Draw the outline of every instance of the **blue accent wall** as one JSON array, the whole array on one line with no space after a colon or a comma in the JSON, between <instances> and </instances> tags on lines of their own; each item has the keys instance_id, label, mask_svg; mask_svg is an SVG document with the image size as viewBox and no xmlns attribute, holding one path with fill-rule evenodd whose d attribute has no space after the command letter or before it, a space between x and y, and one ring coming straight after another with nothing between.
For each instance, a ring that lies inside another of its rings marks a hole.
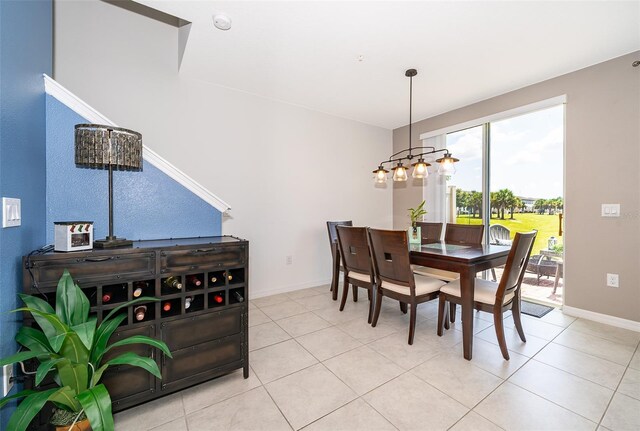
<instances>
[{"instance_id":1,"label":"blue accent wall","mask_svg":"<svg viewBox=\"0 0 640 431\"><path fill-rule=\"evenodd\" d=\"M0 196L20 198L22 207L22 226L0 229L0 356L4 357L17 351L14 339L18 324L17 315L7 312L17 306L17 294L22 288L21 257L30 251L44 245L46 240L45 218L46 160L45 102L43 73L51 74L52 64L52 1L10 1L0 0ZM0 409L0 429L5 429L14 406L7 406Z\"/></svg>"},{"instance_id":2,"label":"blue accent wall","mask_svg":"<svg viewBox=\"0 0 640 431\"><path fill-rule=\"evenodd\" d=\"M114 204L114 235L132 240L221 235L221 213L145 160L142 172L118 171L113 172ZM87 220L94 222L94 239L105 238L108 232L108 171L76 167L74 160L74 125L88 122L54 97L46 95L47 128L47 204L46 227L47 243L53 243L53 221Z\"/></svg>"}]
</instances>

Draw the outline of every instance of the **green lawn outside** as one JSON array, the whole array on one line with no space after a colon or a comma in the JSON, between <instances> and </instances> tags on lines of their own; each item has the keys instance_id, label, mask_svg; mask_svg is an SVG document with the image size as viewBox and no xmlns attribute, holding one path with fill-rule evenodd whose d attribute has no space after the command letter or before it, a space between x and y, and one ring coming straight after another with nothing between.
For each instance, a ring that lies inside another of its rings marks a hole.
<instances>
[{"instance_id":1,"label":"green lawn outside","mask_svg":"<svg viewBox=\"0 0 640 431\"><path fill-rule=\"evenodd\" d=\"M563 237L558 237L559 217L557 214L553 215L544 215L528 213L516 213L513 220L510 219L510 215L507 213L504 220L497 218L491 218L490 225L498 224L502 225L510 230L512 239L516 232L524 232L535 229L539 231L531 254L539 254L539 250L547 248L548 240L551 236L555 236L559 244L563 244ZM464 224L481 224L481 219L471 217L467 215L462 215L457 217L457 223Z\"/></svg>"}]
</instances>

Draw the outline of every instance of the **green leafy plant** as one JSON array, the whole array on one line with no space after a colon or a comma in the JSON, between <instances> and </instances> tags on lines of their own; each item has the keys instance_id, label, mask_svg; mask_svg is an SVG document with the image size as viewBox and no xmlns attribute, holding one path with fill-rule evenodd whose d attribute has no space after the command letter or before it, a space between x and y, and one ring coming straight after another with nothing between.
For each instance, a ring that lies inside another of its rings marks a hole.
<instances>
[{"instance_id":1,"label":"green leafy plant","mask_svg":"<svg viewBox=\"0 0 640 431\"><path fill-rule=\"evenodd\" d=\"M109 344L110 337L126 317L126 313L117 313L121 309L140 302L159 301L155 298L141 297L122 304L112 310L98 326L96 315L90 315L90 303L83 291L75 284L69 272L65 270L57 285L55 311L48 302L37 297L23 294L19 295L26 306L13 312L25 311L32 315L40 329L24 326L20 328L14 339L25 349L0 361L0 366L36 358L39 363L35 376L36 389L23 391L0 400L0 408L12 399L23 398L9 420L8 429L19 431L25 430L33 418L42 408L47 401L53 402L58 409L74 413L76 421L85 415L94 431L110 431L114 429L111 401L107 388L99 381L110 365L129 365L143 368L155 376L161 378L157 364L153 359L130 352L126 352L105 361L105 354L115 347L137 344L146 344L159 349L171 358L170 353L165 343L149 337L137 335ZM51 373L58 387L49 389L38 389L44 378Z\"/></svg>"},{"instance_id":2,"label":"green leafy plant","mask_svg":"<svg viewBox=\"0 0 640 431\"><path fill-rule=\"evenodd\" d=\"M557 244L552 247L551 248L552 251L559 253L563 253L563 244Z\"/></svg>"},{"instance_id":3,"label":"green leafy plant","mask_svg":"<svg viewBox=\"0 0 640 431\"><path fill-rule=\"evenodd\" d=\"M411 226L415 228L416 226L416 222L420 220L427 212L424 208L426 201L424 200L415 208L410 208L408 209L410 218L411 220Z\"/></svg>"}]
</instances>

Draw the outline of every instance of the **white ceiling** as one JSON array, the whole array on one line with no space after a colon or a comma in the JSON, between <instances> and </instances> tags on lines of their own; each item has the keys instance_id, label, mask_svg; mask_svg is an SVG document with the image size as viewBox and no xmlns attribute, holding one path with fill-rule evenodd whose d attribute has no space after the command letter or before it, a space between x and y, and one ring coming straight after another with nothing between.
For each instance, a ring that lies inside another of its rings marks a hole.
<instances>
[{"instance_id":1,"label":"white ceiling","mask_svg":"<svg viewBox=\"0 0 640 431\"><path fill-rule=\"evenodd\" d=\"M390 129L408 124L409 79L403 75L406 69L415 67L413 120L419 120L616 57L640 49L640 1L491 1L454 2L450 1L233 1L137 0L141 3L193 22L181 68L181 74L288 103ZM233 27L226 32L213 28L212 14L223 11L233 20Z\"/></svg>"}]
</instances>

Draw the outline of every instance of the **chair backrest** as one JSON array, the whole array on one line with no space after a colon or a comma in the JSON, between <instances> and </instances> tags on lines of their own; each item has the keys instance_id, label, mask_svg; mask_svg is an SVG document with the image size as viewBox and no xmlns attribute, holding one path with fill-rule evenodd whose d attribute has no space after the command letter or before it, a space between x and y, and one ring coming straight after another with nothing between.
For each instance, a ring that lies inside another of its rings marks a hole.
<instances>
[{"instance_id":1,"label":"chair backrest","mask_svg":"<svg viewBox=\"0 0 640 431\"><path fill-rule=\"evenodd\" d=\"M348 226L352 226L354 224L350 219L346 221L326 221L327 225L330 243L331 251L333 259L337 259L336 258L335 254L340 252L339 251L337 243L337 234L336 227L340 225Z\"/></svg>"},{"instance_id":2,"label":"chair backrest","mask_svg":"<svg viewBox=\"0 0 640 431\"><path fill-rule=\"evenodd\" d=\"M427 222L416 222L417 226L421 227L421 237L422 241L438 241L441 239L441 235L443 226L443 223Z\"/></svg>"},{"instance_id":3,"label":"chair backrest","mask_svg":"<svg viewBox=\"0 0 640 431\"><path fill-rule=\"evenodd\" d=\"M347 226L353 226L353 222L350 220L346 220L348 221L328 221L326 222L328 230L329 238L331 244L335 243L337 240L337 234L336 227L340 225Z\"/></svg>"},{"instance_id":4,"label":"chair backrest","mask_svg":"<svg viewBox=\"0 0 640 431\"><path fill-rule=\"evenodd\" d=\"M503 304L505 297L512 293L516 293L520 286L528 263L529 257L538 231L524 233L516 233L513 244L510 251L496 294L496 303Z\"/></svg>"},{"instance_id":5,"label":"chair backrest","mask_svg":"<svg viewBox=\"0 0 640 431\"><path fill-rule=\"evenodd\" d=\"M447 223L445 233L445 242L449 243L470 244L477 245L482 243L484 229L484 225L449 224Z\"/></svg>"},{"instance_id":6,"label":"chair backrest","mask_svg":"<svg viewBox=\"0 0 640 431\"><path fill-rule=\"evenodd\" d=\"M497 244L500 242L497 240L510 240L510 230L502 225L496 224L490 226L489 229L490 244Z\"/></svg>"},{"instance_id":7,"label":"chair backrest","mask_svg":"<svg viewBox=\"0 0 640 431\"><path fill-rule=\"evenodd\" d=\"M372 266L372 262L370 254L366 227L353 227L341 225L337 227L338 244L346 277L352 271L370 275L373 274Z\"/></svg>"},{"instance_id":8,"label":"chair backrest","mask_svg":"<svg viewBox=\"0 0 640 431\"><path fill-rule=\"evenodd\" d=\"M369 241L374 269L378 285L385 281L409 287L407 293L415 294L415 282L410 264L409 250L407 232L403 230L381 230L368 228L369 236Z\"/></svg>"}]
</instances>

